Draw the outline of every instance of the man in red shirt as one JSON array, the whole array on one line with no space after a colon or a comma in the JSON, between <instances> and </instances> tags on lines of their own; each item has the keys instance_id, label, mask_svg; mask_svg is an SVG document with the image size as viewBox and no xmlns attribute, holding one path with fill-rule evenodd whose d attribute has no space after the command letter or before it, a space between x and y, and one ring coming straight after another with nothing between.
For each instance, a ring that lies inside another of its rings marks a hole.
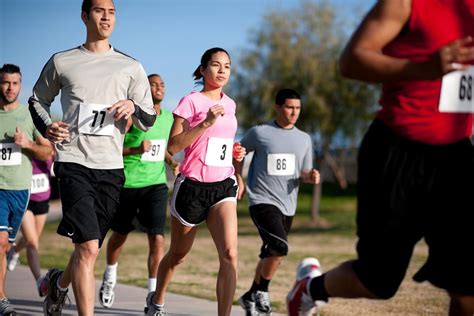
<instances>
[{"instance_id":1,"label":"man in red shirt","mask_svg":"<svg viewBox=\"0 0 474 316\"><path fill-rule=\"evenodd\" d=\"M447 291L451 299L449 315L474 315L474 263L471 253L474 237L472 226L474 219L471 197L474 187L474 157L471 143L473 98L472 83L474 67L468 67L474 61L474 0L380 0L371 10L353 35L340 60L341 72L349 78L384 84L380 101L381 109L365 136L360 148L358 171L357 259L346 262L322 275L317 260L301 265L295 284L287 299L289 315L307 315L321 302L327 302L329 297L389 299L396 293L405 275L414 247L423 237L429 246L429 256L425 264L414 276L415 281L427 281Z\"/></svg>"}]
</instances>

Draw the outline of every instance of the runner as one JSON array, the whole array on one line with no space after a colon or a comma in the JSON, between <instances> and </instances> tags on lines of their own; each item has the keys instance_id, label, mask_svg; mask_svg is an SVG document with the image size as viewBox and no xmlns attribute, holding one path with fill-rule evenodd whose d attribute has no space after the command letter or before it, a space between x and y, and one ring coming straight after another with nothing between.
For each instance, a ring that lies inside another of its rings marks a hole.
<instances>
[{"instance_id":1,"label":"runner","mask_svg":"<svg viewBox=\"0 0 474 316\"><path fill-rule=\"evenodd\" d=\"M33 170L33 174L31 184L31 193L26 212L21 225L22 236L17 243L12 246L9 251L7 257L7 267L9 271L13 271L18 263L20 254L19 253L22 249L26 248L28 264L33 275L36 281L36 285L38 289L39 296L42 297L47 294L47 284L44 280L44 276L41 275L41 271L39 253L39 239L44 227L49 209L49 202L51 193L50 178L50 172L53 158L46 161L41 161L37 159L33 158L32 162Z\"/></svg>"},{"instance_id":2,"label":"runner","mask_svg":"<svg viewBox=\"0 0 474 316\"><path fill-rule=\"evenodd\" d=\"M50 269L46 276L49 288L44 304L44 315L60 315L71 281L79 315L94 315L95 282L94 269L97 256L117 206L124 181L122 149L127 120L131 117L135 125L143 131L151 128L156 117L151 98L149 85L143 68L139 62L113 48L108 41L115 26L115 7L112 0L83 0L81 17L86 27L87 35L85 44L72 49L54 54L45 65L33 90L33 95L30 99L30 110L36 126L51 141L55 143L56 153L54 172L58 179L63 213L57 232L71 239L74 244L74 250L65 271ZM52 122L49 113L50 104L60 92L63 116L62 121Z\"/></svg>"},{"instance_id":3,"label":"runner","mask_svg":"<svg viewBox=\"0 0 474 316\"><path fill-rule=\"evenodd\" d=\"M185 155L180 168L180 175L176 178L171 205L171 239L170 248L159 265L156 292L149 293L147 299L148 315L164 315L164 298L166 290L178 265L183 262L192 245L199 224L205 221L216 245L220 264L217 282L218 315L230 315L237 277L237 232L236 199L238 188L234 175L233 158L241 161L246 151L238 144L233 151L234 138L237 128L237 121L235 115L236 103L221 90L229 82L231 63L229 55L224 49L215 47L206 51L202 57L200 65L193 74L196 81L202 79L203 89L199 92L193 92L182 98L178 106L174 111L174 122L171 130L168 150L172 155L184 149Z\"/></svg>"},{"instance_id":4,"label":"runner","mask_svg":"<svg viewBox=\"0 0 474 316\"><path fill-rule=\"evenodd\" d=\"M300 182L315 184L319 183L320 176L318 171L312 168L313 158L312 141L310 136L295 126L301 111L301 97L296 91L289 89L283 89L277 92L274 108L277 114L275 120L254 127L245 133L240 144L249 152L254 152L250 166L248 176L249 211L252 219L258 230L263 242L261 249L253 283L248 291L239 299L239 303L249 316L258 314L270 315L272 310L269 295L269 285L284 257L288 254L289 246L287 237L296 211L298 190ZM242 198L245 193L245 185L242 178L243 161L236 165L236 174L240 189L238 199Z\"/></svg>"},{"instance_id":5,"label":"runner","mask_svg":"<svg viewBox=\"0 0 474 316\"><path fill-rule=\"evenodd\" d=\"M5 289L6 265L6 256L10 246L15 240L17 232L20 227L23 216L26 210L30 192L32 173L32 157L44 160L50 159L53 153L53 149L49 141L43 137L35 127L27 108L19 104L18 97L20 92L22 75L18 66L11 64L4 64L0 71L0 194L0 315L17 315L6 296Z\"/></svg>"},{"instance_id":6,"label":"runner","mask_svg":"<svg viewBox=\"0 0 474 316\"><path fill-rule=\"evenodd\" d=\"M469 138L472 133L472 104L472 67L464 73L452 71L465 69L474 59L473 37L474 33L474 2L465 0L455 1L433 0L385 0L377 2L351 38L341 58L341 72L350 78L383 84L380 110L365 136L359 149L358 164L357 259L348 261L320 276L319 266L315 265L312 274L297 280L288 297L288 310L290 315L305 315L319 302L328 301L328 297L387 299L395 295L405 275L416 243L424 237L429 249L429 255L424 265L414 276L415 281L428 281L447 292L450 297L449 315L474 315L474 263L471 252L474 243L472 199L474 171L473 148Z\"/></svg>"},{"instance_id":7,"label":"runner","mask_svg":"<svg viewBox=\"0 0 474 316\"><path fill-rule=\"evenodd\" d=\"M128 234L135 229L133 221L136 216L140 228L144 229L148 235L149 252L148 257L148 292L155 291L158 266L164 254L164 233L168 196L166 171L164 162L165 160L176 173L179 165L169 154L166 149L170 130L173 122L173 117L171 112L160 107L165 94L165 85L161 77L156 74L148 75L155 110L157 114L157 118L153 127L145 133L132 125L125 137L123 153L124 159L125 184L121 192L119 205L111 226L113 233L107 242L107 263L99 296L101 304L108 309L112 306L115 298L114 289L117 279L117 271L118 261Z\"/></svg>"}]
</instances>

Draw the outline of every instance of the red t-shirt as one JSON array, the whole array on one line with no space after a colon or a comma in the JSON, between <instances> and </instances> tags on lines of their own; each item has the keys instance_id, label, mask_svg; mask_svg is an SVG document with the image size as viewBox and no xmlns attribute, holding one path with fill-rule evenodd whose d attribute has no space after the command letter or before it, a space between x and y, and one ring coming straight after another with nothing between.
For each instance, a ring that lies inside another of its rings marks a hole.
<instances>
[{"instance_id":1,"label":"red t-shirt","mask_svg":"<svg viewBox=\"0 0 474 316\"><path fill-rule=\"evenodd\" d=\"M472 115L468 113L440 113L438 108L441 84L441 80L412 80L398 82L384 83L380 103L382 107L377 116L397 134L411 140L432 144L448 144L470 136L472 127ZM464 0L412 0L412 12L406 29L383 49L383 53L389 56L409 59L416 62L426 61L433 54L443 46L453 41L469 35L474 36L474 1Z\"/></svg>"}]
</instances>

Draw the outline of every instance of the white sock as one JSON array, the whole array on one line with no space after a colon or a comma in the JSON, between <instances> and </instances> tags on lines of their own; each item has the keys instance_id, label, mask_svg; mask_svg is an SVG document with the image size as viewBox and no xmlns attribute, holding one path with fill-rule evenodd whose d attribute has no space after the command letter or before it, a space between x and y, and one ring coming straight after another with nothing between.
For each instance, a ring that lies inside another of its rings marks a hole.
<instances>
[{"instance_id":1,"label":"white sock","mask_svg":"<svg viewBox=\"0 0 474 316\"><path fill-rule=\"evenodd\" d=\"M149 278L148 281L148 292L154 292L156 288L157 279L155 278Z\"/></svg>"},{"instance_id":2,"label":"white sock","mask_svg":"<svg viewBox=\"0 0 474 316\"><path fill-rule=\"evenodd\" d=\"M117 272L118 262L112 265L107 264L106 267L104 274L104 279L109 282L111 282L114 284L116 283L117 279Z\"/></svg>"}]
</instances>

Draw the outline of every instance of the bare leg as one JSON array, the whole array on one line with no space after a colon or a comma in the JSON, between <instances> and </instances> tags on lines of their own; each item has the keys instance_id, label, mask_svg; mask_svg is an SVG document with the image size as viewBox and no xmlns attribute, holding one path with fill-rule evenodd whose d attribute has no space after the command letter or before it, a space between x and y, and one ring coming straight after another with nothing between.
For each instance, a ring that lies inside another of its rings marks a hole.
<instances>
[{"instance_id":1,"label":"bare leg","mask_svg":"<svg viewBox=\"0 0 474 316\"><path fill-rule=\"evenodd\" d=\"M94 270L95 262L99 252L98 240L91 240L80 244L75 244L74 258L72 264L72 284L79 315L84 316L92 316L94 313L95 289L95 281Z\"/></svg>"},{"instance_id":2,"label":"bare leg","mask_svg":"<svg viewBox=\"0 0 474 316\"><path fill-rule=\"evenodd\" d=\"M208 228L214 241L218 252L220 265L218 275L216 292L218 301L218 315L222 316L230 314L237 281L237 221L236 204L233 202L222 202L210 209L207 221Z\"/></svg>"},{"instance_id":3,"label":"bare leg","mask_svg":"<svg viewBox=\"0 0 474 316\"><path fill-rule=\"evenodd\" d=\"M177 266L184 261L187 254L190 250L194 241L195 235L197 231L197 227L188 227L183 225L173 216L171 216L171 235L170 248L160 263L158 270L157 280L157 284L153 302L156 304L164 304L164 299L167 288L171 280Z\"/></svg>"}]
</instances>

